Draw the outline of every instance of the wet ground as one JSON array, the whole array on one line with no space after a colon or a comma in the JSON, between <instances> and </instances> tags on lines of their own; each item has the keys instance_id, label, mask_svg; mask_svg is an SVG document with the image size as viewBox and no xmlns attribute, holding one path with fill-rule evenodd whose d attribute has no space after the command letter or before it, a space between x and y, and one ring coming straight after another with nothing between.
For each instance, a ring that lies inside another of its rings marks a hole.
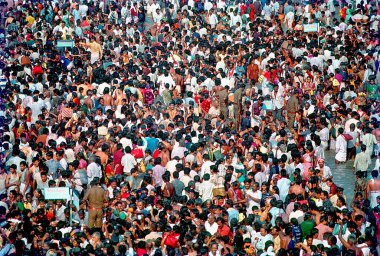
<instances>
[{"instance_id":1,"label":"wet ground","mask_svg":"<svg viewBox=\"0 0 380 256\"><path fill-rule=\"evenodd\" d=\"M354 160L347 161L346 164L335 165L335 159L334 161L335 153L335 152L330 150L325 152L326 164L328 166L331 168L333 176L333 180L337 186L343 187L344 189L344 193L347 197L347 205L349 206L353 198L354 194L354 189L355 181L356 177L352 171L352 167L354 162ZM372 165L370 166L374 167L375 162L374 158L372 161Z\"/></svg>"}]
</instances>

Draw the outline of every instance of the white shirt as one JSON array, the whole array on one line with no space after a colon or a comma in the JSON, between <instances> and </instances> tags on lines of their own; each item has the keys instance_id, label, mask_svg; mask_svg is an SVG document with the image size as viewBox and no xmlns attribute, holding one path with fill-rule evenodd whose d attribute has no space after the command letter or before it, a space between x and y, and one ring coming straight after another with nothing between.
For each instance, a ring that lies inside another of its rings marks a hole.
<instances>
[{"instance_id":1,"label":"white shirt","mask_svg":"<svg viewBox=\"0 0 380 256\"><path fill-rule=\"evenodd\" d=\"M93 162L87 166L88 183L90 184L92 180L96 177L98 177L100 179L102 176L101 168L97 163Z\"/></svg>"},{"instance_id":2,"label":"white shirt","mask_svg":"<svg viewBox=\"0 0 380 256\"><path fill-rule=\"evenodd\" d=\"M129 153L128 153L124 155L121 160L121 165L124 167L123 172L127 174L129 174L130 173L132 168L134 168L134 167L137 163L134 157L134 156Z\"/></svg>"},{"instance_id":3,"label":"white shirt","mask_svg":"<svg viewBox=\"0 0 380 256\"><path fill-rule=\"evenodd\" d=\"M277 185L279 189L279 192L280 200L285 201L285 199L288 194L288 193L290 186L291 183L289 179L287 178L280 178L282 179L278 180Z\"/></svg>"},{"instance_id":4,"label":"white shirt","mask_svg":"<svg viewBox=\"0 0 380 256\"><path fill-rule=\"evenodd\" d=\"M207 161L205 161L202 166L201 169L200 177L203 178L204 174L209 173L210 175L211 171L210 173L210 167L215 164L209 160Z\"/></svg>"},{"instance_id":5,"label":"white shirt","mask_svg":"<svg viewBox=\"0 0 380 256\"><path fill-rule=\"evenodd\" d=\"M211 200L213 197L213 191L214 185L209 179L208 181L204 181L200 184L199 191L200 196L201 195L203 203L204 202L207 200Z\"/></svg>"},{"instance_id":6,"label":"white shirt","mask_svg":"<svg viewBox=\"0 0 380 256\"><path fill-rule=\"evenodd\" d=\"M205 223L205 227L206 231L210 233L212 235L213 235L217 232L218 226L216 222L215 222L211 225L207 220Z\"/></svg>"},{"instance_id":7,"label":"white shirt","mask_svg":"<svg viewBox=\"0 0 380 256\"><path fill-rule=\"evenodd\" d=\"M251 189L250 189L246 191L247 198L248 200L247 213L250 214L252 213L252 207L255 206L260 207L260 202L255 202L252 198L252 197L257 199L261 200L262 196L262 192L259 190L255 191L255 192Z\"/></svg>"}]
</instances>

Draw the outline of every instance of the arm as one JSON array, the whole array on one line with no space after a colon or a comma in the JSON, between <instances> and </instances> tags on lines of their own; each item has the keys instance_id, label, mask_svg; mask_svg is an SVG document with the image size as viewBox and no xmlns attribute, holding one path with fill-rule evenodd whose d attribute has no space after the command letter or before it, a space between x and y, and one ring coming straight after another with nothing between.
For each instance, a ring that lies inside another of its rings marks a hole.
<instances>
[{"instance_id":1,"label":"arm","mask_svg":"<svg viewBox=\"0 0 380 256\"><path fill-rule=\"evenodd\" d=\"M342 232L343 224L341 220L337 220L341 223L338 224L340 224L340 228L338 236L339 240L340 240L344 247L346 247L346 249L350 249L352 248L350 244L346 241L343 239Z\"/></svg>"},{"instance_id":2,"label":"arm","mask_svg":"<svg viewBox=\"0 0 380 256\"><path fill-rule=\"evenodd\" d=\"M25 193L29 187L30 185L30 173L28 169L24 171L26 172L25 174L25 178L24 183L25 181L25 186L24 191L21 192L24 194L25 194Z\"/></svg>"},{"instance_id":3,"label":"arm","mask_svg":"<svg viewBox=\"0 0 380 256\"><path fill-rule=\"evenodd\" d=\"M86 193L83 198L82 201L87 201L90 193L90 189L86 191Z\"/></svg>"}]
</instances>

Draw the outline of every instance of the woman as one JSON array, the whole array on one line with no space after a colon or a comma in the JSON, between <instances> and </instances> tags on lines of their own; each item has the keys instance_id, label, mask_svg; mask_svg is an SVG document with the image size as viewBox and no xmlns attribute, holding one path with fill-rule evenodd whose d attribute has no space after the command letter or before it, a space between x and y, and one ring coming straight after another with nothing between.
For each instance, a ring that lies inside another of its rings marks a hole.
<instances>
[{"instance_id":1,"label":"woman","mask_svg":"<svg viewBox=\"0 0 380 256\"><path fill-rule=\"evenodd\" d=\"M302 164L304 168L304 172L303 175L302 175L305 180L309 180L308 179L310 175L309 171L311 169L309 168L314 168L314 153L312 145L308 145L306 148L306 152L305 153L302 157Z\"/></svg>"},{"instance_id":2,"label":"woman","mask_svg":"<svg viewBox=\"0 0 380 256\"><path fill-rule=\"evenodd\" d=\"M313 91L315 87L314 83L312 81L310 76L309 75L306 79L306 80L303 85L304 94L313 95Z\"/></svg>"}]
</instances>

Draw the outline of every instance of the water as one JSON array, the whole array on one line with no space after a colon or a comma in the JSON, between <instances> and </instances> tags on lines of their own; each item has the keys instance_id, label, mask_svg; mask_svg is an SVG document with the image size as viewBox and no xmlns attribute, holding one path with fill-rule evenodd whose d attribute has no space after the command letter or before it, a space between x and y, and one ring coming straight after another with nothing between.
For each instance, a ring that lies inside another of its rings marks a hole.
<instances>
[{"instance_id":1,"label":"water","mask_svg":"<svg viewBox=\"0 0 380 256\"><path fill-rule=\"evenodd\" d=\"M335 163L335 152L332 150L328 150L330 151L325 151L325 157L326 165L330 167L332 171L334 183L338 186L344 188L344 195L346 195L347 199L347 205L349 206L354 196L354 192L356 176L355 175L352 171L354 160L347 161L345 164L341 164L337 165ZM372 162L371 167L373 167L376 160L372 159Z\"/></svg>"}]
</instances>

